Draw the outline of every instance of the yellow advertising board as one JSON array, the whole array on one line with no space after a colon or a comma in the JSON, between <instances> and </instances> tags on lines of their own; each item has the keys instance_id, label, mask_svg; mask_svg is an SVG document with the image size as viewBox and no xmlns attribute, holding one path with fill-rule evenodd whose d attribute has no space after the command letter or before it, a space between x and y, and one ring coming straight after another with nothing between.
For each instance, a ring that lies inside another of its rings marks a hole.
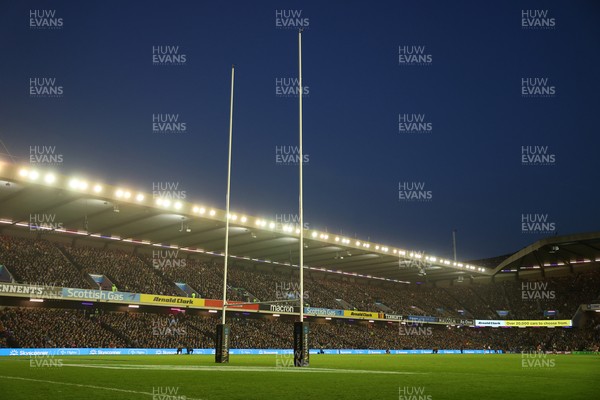
<instances>
[{"instance_id":1,"label":"yellow advertising board","mask_svg":"<svg viewBox=\"0 0 600 400\"><path fill-rule=\"evenodd\" d=\"M572 326L572 320L507 320L503 322L505 322L505 326L511 327L563 327Z\"/></svg>"},{"instance_id":2,"label":"yellow advertising board","mask_svg":"<svg viewBox=\"0 0 600 400\"><path fill-rule=\"evenodd\" d=\"M382 313L373 312L359 311L348 310L344 310L344 316L348 317L361 318L365 318L373 319L382 318L384 317Z\"/></svg>"},{"instance_id":3,"label":"yellow advertising board","mask_svg":"<svg viewBox=\"0 0 600 400\"><path fill-rule=\"evenodd\" d=\"M140 303L159 305L181 306L186 307L190 306L197 307L204 307L205 303L205 299L185 297L167 296L156 295L142 294L140 296Z\"/></svg>"}]
</instances>

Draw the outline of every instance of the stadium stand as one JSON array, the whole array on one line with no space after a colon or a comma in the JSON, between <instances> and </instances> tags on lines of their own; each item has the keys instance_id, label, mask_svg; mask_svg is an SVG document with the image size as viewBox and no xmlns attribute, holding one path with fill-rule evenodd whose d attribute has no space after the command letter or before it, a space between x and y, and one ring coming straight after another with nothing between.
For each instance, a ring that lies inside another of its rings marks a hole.
<instances>
[{"instance_id":1,"label":"stadium stand","mask_svg":"<svg viewBox=\"0 0 600 400\"><path fill-rule=\"evenodd\" d=\"M213 348L215 327L219 320L213 317L165 314L108 312L96 314L88 312L58 309L32 308L5 308L0 311L0 345L6 347L48 347L52 348L93 347L174 348L178 347ZM583 329L561 328L533 328L529 329L449 327L442 325L404 325L396 323L368 324L342 320L311 324L311 348L346 349L428 349L432 348L459 349L475 349L488 348L512 352L533 351L539 347L546 351L595 350L600 343L600 321L596 318ZM228 320L232 328L231 348L254 348L259 349L292 347L292 321L272 317L257 319L234 316Z\"/></svg>"},{"instance_id":2,"label":"stadium stand","mask_svg":"<svg viewBox=\"0 0 600 400\"><path fill-rule=\"evenodd\" d=\"M581 304L594 302L600 295L600 275L597 271L580 273L534 281L507 281L485 284L457 284L447 287L394 283L388 283L384 286L374 284L366 279L323 279L323 275L307 276L305 280L306 301L308 306L335 309L355 309L365 311L395 313L401 315L426 315L444 317L483 319L498 319L497 311L506 311L511 319L535 319L548 318L543 312L550 310L555 311L555 318L571 318ZM222 297L223 265L188 257L185 263L155 267L149 255L120 250L59 245L47 240L0 235L0 262L18 282L81 288L99 288L89 274L105 275L120 291L183 296L188 295L176 286L175 282L186 283L202 297L218 299ZM246 269L236 265L229 265L228 299L235 301L271 301L284 299L286 288L298 289L298 279L290 269L274 272ZM525 299L524 293L528 289L522 285L544 285L552 297ZM291 298L299 295L291 290Z\"/></svg>"},{"instance_id":3,"label":"stadium stand","mask_svg":"<svg viewBox=\"0 0 600 400\"><path fill-rule=\"evenodd\" d=\"M91 274L102 274L107 276L117 286L118 290L130 292L148 293L166 295L181 295L181 293L172 282L167 281L162 274L160 274L147 265L139 258L132 254L117 250L108 250L85 247L79 247L63 246L62 248L75 265L79 267L84 273Z\"/></svg>"},{"instance_id":4,"label":"stadium stand","mask_svg":"<svg viewBox=\"0 0 600 400\"><path fill-rule=\"evenodd\" d=\"M202 298L213 298L217 299L222 298L223 274L222 269L211 263L206 263L196 259L189 258L185 260L185 263L177 264L168 264L156 269L160 271L166 278L173 282L181 282L186 283L192 287ZM147 263L152 263L152 258L149 256L142 256Z\"/></svg>"},{"instance_id":5,"label":"stadium stand","mask_svg":"<svg viewBox=\"0 0 600 400\"><path fill-rule=\"evenodd\" d=\"M5 343L11 343L12 347L41 348L97 347L123 347L126 343L112 332L104 328L94 316L81 310L48 309L42 308L5 308L0 311L0 335L5 339Z\"/></svg>"},{"instance_id":6,"label":"stadium stand","mask_svg":"<svg viewBox=\"0 0 600 400\"><path fill-rule=\"evenodd\" d=\"M87 288L91 287L84 277L64 256L53 244L45 240L22 238L0 235L0 264L6 267L17 281L33 284L42 284L68 287Z\"/></svg>"}]
</instances>

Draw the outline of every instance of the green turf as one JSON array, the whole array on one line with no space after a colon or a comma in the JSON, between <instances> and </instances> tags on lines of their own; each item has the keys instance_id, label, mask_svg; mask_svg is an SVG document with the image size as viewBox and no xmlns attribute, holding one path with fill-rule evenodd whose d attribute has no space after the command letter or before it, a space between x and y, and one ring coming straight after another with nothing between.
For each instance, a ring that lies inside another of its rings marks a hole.
<instances>
[{"instance_id":1,"label":"green turf","mask_svg":"<svg viewBox=\"0 0 600 400\"><path fill-rule=\"evenodd\" d=\"M524 367L521 355L427 355L312 355L310 368L276 368L276 355L232 356L229 365L215 365L213 356L188 355L170 356L58 356L51 362L57 366L46 366L50 363L41 358L31 362L29 357L3 357L0 361L0 398L8 400L27 399L143 399L164 400L177 398L164 396L166 392L191 399L374 399L393 400L400 399L400 390L404 390L403 399L427 400L450 399L597 399L600 392L600 356L586 355L548 355L543 363L529 363L535 367ZM216 368L229 368L237 371L223 371ZM289 361L280 357L280 365ZM159 389L161 394L152 396Z\"/></svg>"}]
</instances>

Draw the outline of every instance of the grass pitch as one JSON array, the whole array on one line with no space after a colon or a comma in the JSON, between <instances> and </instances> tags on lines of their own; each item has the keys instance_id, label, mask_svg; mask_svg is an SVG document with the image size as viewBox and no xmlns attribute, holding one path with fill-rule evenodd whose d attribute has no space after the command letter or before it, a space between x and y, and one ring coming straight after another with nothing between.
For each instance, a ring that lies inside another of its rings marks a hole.
<instances>
[{"instance_id":1,"label":"grass pitch","mask_svg":"<svg viewBox=\"0 0 600 400\"><path fill-rule=\"evenodd\" d=\"M181 400L284 399L357 399L398 400L485 399L596 399L600 390L600 356L586 355L548 355L538 361L524 361L521 355L428 355L311 355L309 368L284 367L289 364L289 358L272 355L253 356L243 355L232 356L229 365L214 364L214 356L189 355L129 356L59 356L52 358L6 357L0 359L0 398L8 400L31 399L75 399L80 400L111 399Z\"/></svg>"}]
</instances>

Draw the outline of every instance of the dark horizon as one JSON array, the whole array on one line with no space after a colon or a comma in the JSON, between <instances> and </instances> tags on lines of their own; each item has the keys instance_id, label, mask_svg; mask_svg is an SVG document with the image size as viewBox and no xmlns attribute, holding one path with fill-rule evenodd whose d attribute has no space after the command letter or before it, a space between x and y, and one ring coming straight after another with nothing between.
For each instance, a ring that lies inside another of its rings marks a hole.
<instances>
[{"instance_id":1,"label":"dark horizon","mask_svg":"<svg viewBox=\"0 0 600 400\"><path fill-rule=\"evenodd\" d=\"M150 192L158 184L171 184L193 201L225 209L230 68L236 64L232 198L232 210L266 218L292 218L298 209L297 165L283 165L288 154L298 143L298 99L294 92L297 73L297 30L304 26L303 42L304 114L304 148L308 156L304 183L305 219L310 228L451 258L453 229L457 230L458 260L476 260L513 253L544 237L600 231L600 218L596 204L600 189L595 183L600 167L596 115L599 105L599 3L581 0L573 2L547 1L507 2L488 9L477 2L434 3L331 1L325 5L315 1L211 2L92 2L40 1L4 2L0 7L3 62L0 66L0 139L20 162L29 163L32 152L49 154L48 145L63 159L51 167L64 174L77 174ZM170 132L163 129L165 121L174 123Z\"/></svg>"}]
</instances>

